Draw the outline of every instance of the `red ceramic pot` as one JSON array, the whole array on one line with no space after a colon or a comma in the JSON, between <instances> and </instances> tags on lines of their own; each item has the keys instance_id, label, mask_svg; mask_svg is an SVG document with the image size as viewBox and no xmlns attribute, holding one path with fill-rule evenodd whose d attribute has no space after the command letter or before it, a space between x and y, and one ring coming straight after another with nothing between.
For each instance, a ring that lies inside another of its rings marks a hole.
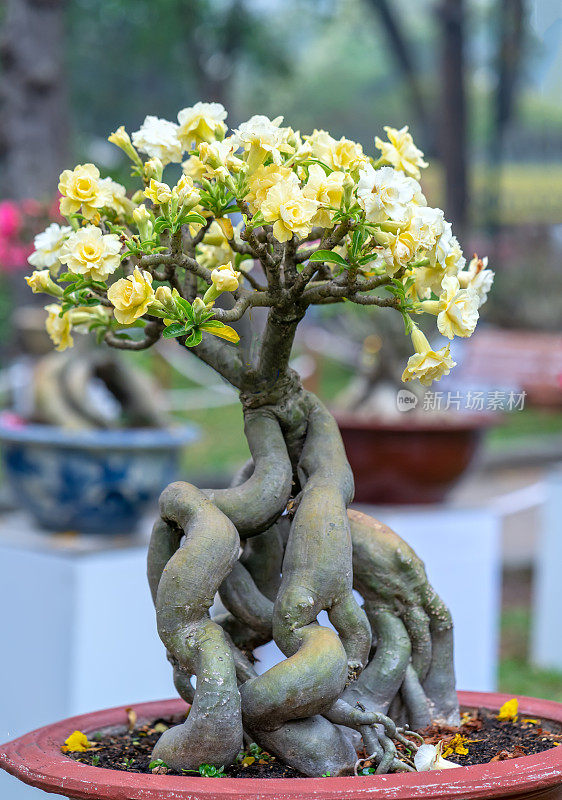
<instances>
[{"instance_id":1,"label":"red ceramic pot","mask_svg":"<svg viewBox=\"0 0 562 800\"><path fill-rule=\"evenodd\" d=\"M335 413L355 480L355 502L374 504L419 504L440 503L457 482L473 460L484 430L497 420L487 414L476 415L462 414L441 425L405 418L403 422L384 424L368 418Z\"/></svg>"},{"instance_id":2,"label":"red ceramic pot","mask_svg":"<svg viewBox=\"0 0 562 800\"><path fill-rule=\"evenodd\" d=\"M361 777L281 779L247 779L187 777L132 773L83 765L62 754L59 746L75 728L89 734L106 727L127 725L126 706L74 717L37 730L0 747L0 766L26 783L44 790L82 800L225 800L361 800L368 797L380 800L418 800L424 798L435 800L464 800L496 798L562 800L562 747L556 747L540 754L502 762L434 772ZM522 714L562 723L562 704L538 699L519 697ZM140 704L134 707L141 722L182 712L186 707L180 699ZM459 700L464 707L484 707L496 711L511 696L491 693L459 692Z\"/></svg>"}]
</instances>

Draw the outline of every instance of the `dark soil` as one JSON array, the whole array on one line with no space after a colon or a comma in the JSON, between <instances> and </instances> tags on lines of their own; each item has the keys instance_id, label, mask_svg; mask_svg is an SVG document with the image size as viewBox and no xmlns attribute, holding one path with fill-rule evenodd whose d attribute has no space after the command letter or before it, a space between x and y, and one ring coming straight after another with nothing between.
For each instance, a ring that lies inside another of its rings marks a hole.
<instances>
[{"instance_id":1,"label":"dark soil","mask_svg":"<svg viewBox=\"0 0 562 800\"><path fill-rule=\"evenodd\" d=\"M553 723L519 717L516 721L500 721L491 713L483 709L465 711L461 727L432 726L420 732L426 743L433 744L443 740L443 753L447 759L466 766L516 758L538 753L562 744L562 734ZM184 721L185 717L158 718L148 724L136 724L134 713L130 718L130 730L120 729L105 730L87 734L93 746L84 752L68 753L69 756L82 763L105 768L134 772L215 777L212 769L203 764L198 771L178 773L162 764L152 764L151 751L164 729ZM239 755L236 763L225 768L221 776L235 778L299 778L304 776L253 744ZM450 745L457 750L468 749L468 754L448 753L446 748ZM371 765L367 762L363 765L362 774L369 774Z\"/></svg>"}]
</instances>

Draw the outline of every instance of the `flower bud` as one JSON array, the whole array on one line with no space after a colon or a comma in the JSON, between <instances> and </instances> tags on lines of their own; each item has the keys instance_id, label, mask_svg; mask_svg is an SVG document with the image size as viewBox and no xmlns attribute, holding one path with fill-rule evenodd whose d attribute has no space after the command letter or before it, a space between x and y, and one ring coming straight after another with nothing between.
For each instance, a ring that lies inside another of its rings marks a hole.
<instances>
[{"instance_id":1,"label":"flower bud","mask_svg":"<svg viewBox=\"0 0 562 800\"><path fill-rule=\"evenodd\" d=\"M208 303L214 301L222 292L229 291L234 292L238 287L241 274L233 270L231 262L218 267L211 272L211 277L212 285L206 292L203 298L204 303Z\"/></svg>"},{"instance_id":2,"label":"flower bud","mask_svg":"<svg viewBox=\"0 0 562 800\"><path fill-rule=\"evenodd\" d=\"M51 277L50 272L47 268L43 270L35 270L31 276L24 277L26 281L33 293L45 293L57 297L61 297L63 294L63 289L54 282Z\"/></svg>"},{"instance_id":3,"label":"flower bud","mask_svg":"<svg viewBox=\"0 0 562 800\"><path fill-rule=\"evenodd\" d=\"M161 159L154 157L145 162L144 167L144 175L147 181L154 179L157 181L161 181L163 172L163 165Z\"/></svg>"},{"instance_id":4,"label":"flower bud","mask_svg":"<svg viewBox=\"0 0 562 800\"><path fill-rule=\"evenodd\" d=\"M172 289L168 286L159 286L155 292L155 298L162 306L164 310L173 316L177 314L178 309Z\"/></svg>"},{"instance_id":5,"label":"flower bud","mask_svg":"<svg viewBox=\"0 0 562 800\"><path fill-rule=\"evenodd\" d=\"M108 141L114 144L124 151L133 161L140 165L142 163L140 158L130 139L129 135L123 126L121 126L108 137Z\"/></svg>"},{"instance_id":6,"label":"flower bud","mask_svg":"<svg viewBox=\"0 0 562 800\"><path fill-rule=\"evenodd\" d=\"M153 230L153 224L151 215L144 204L142 204L135 208L132 215L140 234L142 240L146 240L151 238Z\"/></svg>"},{"instance_id":7,"label":"flower bud","mask_svg":"<svg viewBox=\"0 0 562 800\"><path fill-rule=\"evenodd\" d=\"M149 185L144 191L144 195L155 204L159 204L161 205L169 202L172 197L172 192L170 187L166 183L162 183L151 177Z\"/></svg>"}]
</instances>

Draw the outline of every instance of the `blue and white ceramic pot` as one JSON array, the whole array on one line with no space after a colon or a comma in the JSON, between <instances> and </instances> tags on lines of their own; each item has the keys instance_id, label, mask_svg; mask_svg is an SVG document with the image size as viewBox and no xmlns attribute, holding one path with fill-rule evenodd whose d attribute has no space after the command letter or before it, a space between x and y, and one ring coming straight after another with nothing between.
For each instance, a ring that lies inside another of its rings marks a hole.
<instances>
[{"instance_id":1,"label":"blue and white ceramic pot","mask_svg":"<svg viewBox=\"0 0 562 800\"><path fill-rule=\"evenodd\" d=\"M167 429L134 429L75 431L40 425L17 425L0 419L0 440L4 474L17 504L32 515L41 528L51 531L63 532L70 531L94 534L128 534L134 532L141 517L155 506L159 494L167 484L179 477L179 455L183 447L197 438L197 430L193 425Z\"/></svg>"}]
</instances>

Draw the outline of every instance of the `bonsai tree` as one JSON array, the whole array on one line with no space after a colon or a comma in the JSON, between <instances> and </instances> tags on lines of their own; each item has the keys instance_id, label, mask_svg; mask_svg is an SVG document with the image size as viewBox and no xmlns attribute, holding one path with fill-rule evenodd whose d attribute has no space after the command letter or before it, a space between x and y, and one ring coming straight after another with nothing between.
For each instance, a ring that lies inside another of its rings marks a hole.
<instances>
[{"instance_id":1,"label":"bonsai tree","mask_svg":"<svg viewBox=\"0 0 562 800\"><path fill-rule=\"evenodd\" d=\"M295 332L311 304L355 303L401 315L414 347L402 377L428 385L453 369L448 343L435 349L415 322L418 313L436 315L438 331L449 339L472 334L478 318L478 296L458 243L441 210L428 207L417 179L425 162L407 130L387 129L388 141L375 140L382 156L373 159L357 143L317 129L308 137L263 116L254 116L227 136L226 112L220 104L199 103L178 113L178 124L149 116L131 139L122 126L108 138L129 156L142 187L129 199L124 188L87 163L62 173L59 186L66 226L51 225L39 238L31 260L36 269L27 280L32 289L52 295L46 326L58 350L72 346L74 331L91 331L109 347L144 351L162 338L174 338L239 390L251 458L227 490L202 490L181 481L164 490L148 553L148 577L156 609L158 631L172 665L177 691L192 706L186 721L164 732L153 755L175 769L195 769L202 763L220 766L233 762L246 736L308 775L345 774L354 771L359 736L381 772L414 769L410 758L397 758L396 742L417 749L397 723L420 727L435 719L458 722L451 616L428 582L422 562L400 538L382 524L348 508L353 496L353 480L336 423L320 401L304 389L289 363ZM256 307L269 309L263 333L243 352L233 325ZM287 658L261 675L255 672L252 650L273 638ZM163 169L183 160L183 173L174 185L163 180ZM218 590L228 614L211 620L208 611ZM325 609L334 629L316 622ZM363 596L363 608L354 597L354 587Z\"/></svg>"}]
</instances>

